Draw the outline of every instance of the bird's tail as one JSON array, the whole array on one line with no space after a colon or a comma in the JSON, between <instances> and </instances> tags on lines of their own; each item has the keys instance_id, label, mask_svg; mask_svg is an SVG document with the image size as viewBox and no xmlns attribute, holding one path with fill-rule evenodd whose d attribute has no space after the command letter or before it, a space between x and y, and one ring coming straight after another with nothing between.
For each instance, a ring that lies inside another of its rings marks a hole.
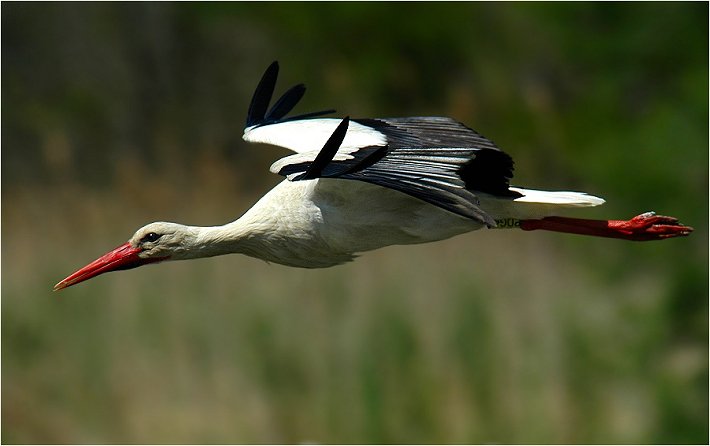
<instances>
[{"instance_id":1,"label":"bird's tail","mask_svg":"<svg viewBox=\"0 0 710 446\"><path fill-rule=\"evenodd\" d=\"M511 191L521 194L521 196L511 200L496 198L489 201L485 195L480 195L482 208L494 218L499 228L509 228L518 227L519 221L526 219L537 219L549 216L560 215L561 210L597 206L603 204L605 200L585 193L565 191L544 191L510 187Z\"/></svg>"},{"instance_id":2,"label":"bird's tail","mask_svg":"<svg viewBox=\"0 0 710 446\"><path fill-rule=\"evenodd\" d=\"M558 206L571 207L591 207L600 205L606 202L604 199L584 193L579 192L561 191L544 191L510 187L509 189L523 195L515 199L515 203L532 203L545 205L545 204Z\"/></svg>"}]
</instances>

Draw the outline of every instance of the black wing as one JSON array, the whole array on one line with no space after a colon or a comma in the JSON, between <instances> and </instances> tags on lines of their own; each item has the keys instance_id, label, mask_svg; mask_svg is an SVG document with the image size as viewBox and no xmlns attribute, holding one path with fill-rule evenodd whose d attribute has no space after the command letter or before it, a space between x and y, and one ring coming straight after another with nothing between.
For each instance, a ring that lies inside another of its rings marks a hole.
<instances>
[{"instance_id":1,"label":"black wing","mask_svg":"<svg viewBox=\"0 0 710 446\"><path fill-rule=\"evenodd\" d=\"M332 149L335 142L340 144L344 135L336 137L337 129L315 159L303 161L303 154L291 157L295 162L289 163L287 157L278 163L279 167L276 172L294 181L314 178L312 171L317 170L320 178L337 178L358 180L398 190L455 213L491 226L496 226L494 220L479 208L475 192L483 192L504 197L516 197L521 195L508 189L508 180L512 175L513 163L511 158L478 133L449 118L420 117L422 118L360 119L353 121L377 130L386 135L387 145L364 147L334 160L337 151ZM348 121L344 120L338 127L341 131Z\"/></svg>"},{"instance_id":2,"label":"black wing","mask_svg":"<svg viewBox=\"0 0 710 446\"><path fill-rule=\"evenodd\" d=\"M291 88L279 98L271 109L268 108L274 91L279 70L278 62L274 61L266 70L257 86L252 98L247 114L246 125L247 128L259 125L266 125L284 121L311 118L335 112L335 110L327 110L300 115L285 119L282 118L291 111L304 95L306 89L303 84L299 84Z\"/></svg>"},{"instance_id":3,"label":"black wing","mask_svg":"<svg viewBox=\"0 0 710 446\"><path fill-rule=\"evenodd\" d=\"M514 162L510 156L498 148L493 142L459 122L447 117L407 117L408 118L360 119L354 121L376 129L385 134L390 148L395 151L401 148L409 149L414 147L433 151L444 148L462 148L475 149L467 163L460 167L457 173L464 182L466 190L488 193L492 195L508 197L518 197L522 195L509 190L509 181L513 175Z\"/></svg>"}]
</instances>

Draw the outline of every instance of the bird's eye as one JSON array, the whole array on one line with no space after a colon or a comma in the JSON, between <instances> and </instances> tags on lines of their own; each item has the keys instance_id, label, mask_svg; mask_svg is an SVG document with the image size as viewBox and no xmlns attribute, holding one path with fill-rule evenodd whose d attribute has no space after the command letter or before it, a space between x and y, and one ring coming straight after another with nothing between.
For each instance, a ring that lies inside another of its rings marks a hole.
<instances>
[{"instance_id":1,"label":"bird's eye","mask_svg":"<svg viewBox=\"0 0 710 446\"><path fill-rule=\"evenodd\" d=\"M142 244L144 242L154 242L158 240L161 236L161 235L154 232L151 232L147 234L141 239Z\"/></svg>"}]
</instances>

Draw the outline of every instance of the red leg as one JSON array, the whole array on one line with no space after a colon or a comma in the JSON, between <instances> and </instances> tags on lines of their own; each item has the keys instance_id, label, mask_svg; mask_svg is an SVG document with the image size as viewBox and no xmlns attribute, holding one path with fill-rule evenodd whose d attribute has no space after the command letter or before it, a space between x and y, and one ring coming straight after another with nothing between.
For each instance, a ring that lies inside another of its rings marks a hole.
<instances>
[{"instance_id":1,"label":"red leg","mask_svg":"<svg viewBox=\"0 0 710 446\"><path fill-rule=\"evenodd\" d=\"M542 219L521 220L520 227L524 230L544 230L602 237L617 238L636 241L658 240L662 239L688 235L693 231L692 227L681 225L675 217L659 216L652 212L647 212L626 221L620 220L594 220L559 217L546 217Z\"/></svg>"}]
</instances>

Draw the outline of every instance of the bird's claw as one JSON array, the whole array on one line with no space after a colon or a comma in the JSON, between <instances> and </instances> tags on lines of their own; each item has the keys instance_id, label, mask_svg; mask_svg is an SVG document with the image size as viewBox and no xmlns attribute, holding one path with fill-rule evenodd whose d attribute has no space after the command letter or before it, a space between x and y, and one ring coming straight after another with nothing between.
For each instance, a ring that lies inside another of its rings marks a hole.
<instances>
[{"instance_id":1,"label":"bird's claw","mask_svg":"<svg viewBox=\"0 0 710 446\"><path fill-rule=\"evenodd\" d=\"M680 224L677 218L673 217L656 215L655 212L647 212L634 217L627 221L610 221L608 226L626 235L629 239L641 241L663 239L688 235L695 230L691 227Z\"/></svg>"}]
</instances>

